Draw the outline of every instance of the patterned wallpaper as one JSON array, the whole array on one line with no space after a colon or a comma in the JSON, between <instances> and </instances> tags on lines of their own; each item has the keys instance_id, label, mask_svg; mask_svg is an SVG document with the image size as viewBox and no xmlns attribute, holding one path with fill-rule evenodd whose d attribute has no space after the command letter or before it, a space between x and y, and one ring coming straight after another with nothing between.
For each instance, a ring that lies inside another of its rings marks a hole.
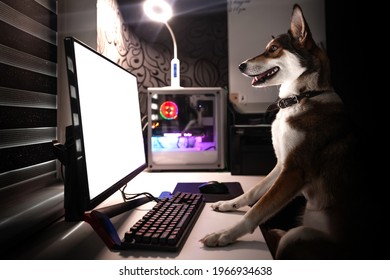
<instances>
[{"instance_id":1,"label":"patterned wallpaper","mask_svg":"<svg viewBox=\"0 0 390 280\"><path fill-rule=\"evenodd\" d=\"M97 0L97 8L98 17L97 27L97 50L137 76L139 87L142 113L146 115L147 87L161 87L170 85L170 62L173 56L173 46L171 38L161 41L150 42L135 33L135 26L126 24L116 0ZM228 60L227 37L227 11L222 13L188 17L179 17L170 23L175 35L178 47L178 56L181 68L181 87L228 87Z\"/></svg>"}]
</instances>

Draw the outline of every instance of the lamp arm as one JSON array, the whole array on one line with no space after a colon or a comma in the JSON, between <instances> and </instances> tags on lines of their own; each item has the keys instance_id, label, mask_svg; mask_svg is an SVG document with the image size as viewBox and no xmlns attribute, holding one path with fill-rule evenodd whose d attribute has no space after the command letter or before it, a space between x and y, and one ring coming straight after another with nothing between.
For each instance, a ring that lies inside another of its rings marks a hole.
<instances>
[{"instance_id":1,"label":"lamp arm","mask_svg":"<svg viewBox=\"0 0 390 280\"><path fill-rule=\"evenodd\" d=\"M169 31L171 35L173 41L174 53L173 59L171 61L171 87L180 87L180 62L177 57L177 46L175 37L173 32L167 22L165 22L165 24Z\"/></svg>"},{"instance_id":2,"label":"lamp arm","mask_svg":"<svg viewBox=\"0 0 390 280\"><path fill-rule=\"evenodd\" d=\"M171 35L173 41L174 53L174 58L177 58L177 46L175 37L173 32L171 28L167 22L165 22L165 24L169 31Z\"/></svg>"}]
</instances>

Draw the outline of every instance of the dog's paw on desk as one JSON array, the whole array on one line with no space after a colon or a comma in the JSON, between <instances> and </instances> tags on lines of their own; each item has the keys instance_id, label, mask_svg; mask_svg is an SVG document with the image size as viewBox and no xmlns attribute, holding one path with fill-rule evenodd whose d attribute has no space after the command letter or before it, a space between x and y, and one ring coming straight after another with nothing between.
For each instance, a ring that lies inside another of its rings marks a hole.
<instances>
[{"instance_id":1,"label":"dog's paw on desk","mask_svg":"<svg viewBox=\"0 0 390 280\"><path fill-rule=\"evenodd\" d=\"M202 243L206 246L209 247L219 247L226 246L234 242L235 240L234 238L233 240L229 234L227 234L227 231L219 231L221 232L217 232L209 234L202 238L200 241Z\"/></svg>"},{"instance_id":2,"label":"dog's paw on desk","mask_svg":"<svg viewBox=\"0 0 390 280\"><path fill-rule=\"evenodd\" d=\"M238 209L237 204L234 198L233 200L223 201L219 201L211 204L210 206L213 210L217 211L222 212L234 211Z\"/></svg>"}]
</instances>

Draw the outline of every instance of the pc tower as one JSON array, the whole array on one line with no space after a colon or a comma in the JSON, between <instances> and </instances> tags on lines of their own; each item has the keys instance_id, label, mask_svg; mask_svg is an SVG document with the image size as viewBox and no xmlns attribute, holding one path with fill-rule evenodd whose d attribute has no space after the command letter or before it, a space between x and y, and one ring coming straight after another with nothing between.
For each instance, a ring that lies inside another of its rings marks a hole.
<instances>
[{"instance_id":1,"label":"pc tower","mask_svg":"<svg viewBox=\"0 0 390 280\"><path fill-rule=\"evenodd\" d=\"M148 168L150 171L157 170L219 170L225 168L226 138L226 93L222 88L216 87L194 87L182 88L162 87L160 88L148 88Z\"/></svg>"}]
</instances>

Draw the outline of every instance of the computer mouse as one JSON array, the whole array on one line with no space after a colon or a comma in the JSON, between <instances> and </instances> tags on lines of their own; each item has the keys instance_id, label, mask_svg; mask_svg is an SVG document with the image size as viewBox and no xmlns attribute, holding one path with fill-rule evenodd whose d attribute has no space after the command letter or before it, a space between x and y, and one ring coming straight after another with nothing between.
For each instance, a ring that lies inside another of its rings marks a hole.
<instances>
[{"instance_id":1,"label":"computer mouse","mask_svg":"<svg viewBox=\"0 0 390 280\"><path fill-rule=\"evenodd\" d=\"M198 187L201 193L210 194L225 194L229 193L229 190L227 186L223 183L216 181L209 181L199 185Z\"/></svg>"}]
</instances>

